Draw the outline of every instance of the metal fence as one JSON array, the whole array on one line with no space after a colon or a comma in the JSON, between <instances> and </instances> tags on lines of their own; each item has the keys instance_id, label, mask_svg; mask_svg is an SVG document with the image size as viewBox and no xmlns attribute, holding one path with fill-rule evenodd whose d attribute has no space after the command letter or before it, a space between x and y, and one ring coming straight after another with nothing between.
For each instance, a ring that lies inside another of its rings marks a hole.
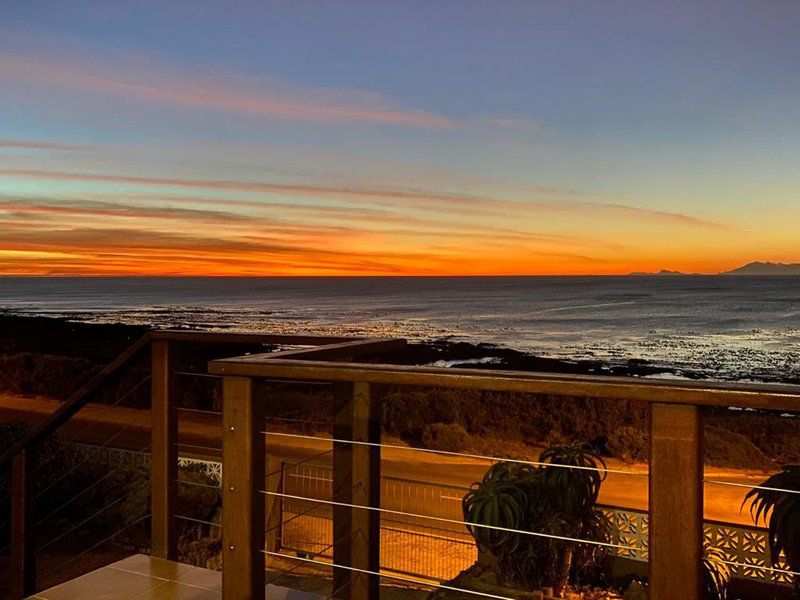
<instances>
[{"instance_id":1,"label":"metal fence","mask_svg":"<svg viewBox=\"0 0 800 600\"><path fill-rule=\"evenodd\" d=\"M477 552L472 536L462 527L445 528L432 526L424 519L383 514L381 520L381 569L435 581L447 581L476 562ZM313 554L333 544L332 507L311 501L284 498L281 508L283 526L279 540L281 550L303 554ZM385 477L382 481L382 505L401 511L422 506L434 516L460 515L461 488ZM328 501L332 499L332 472L331 468L303 465L284 465L284 490L286 494ZM333 558L329 551L321 553L320 557Z\"/></svg>"}]
</instances>

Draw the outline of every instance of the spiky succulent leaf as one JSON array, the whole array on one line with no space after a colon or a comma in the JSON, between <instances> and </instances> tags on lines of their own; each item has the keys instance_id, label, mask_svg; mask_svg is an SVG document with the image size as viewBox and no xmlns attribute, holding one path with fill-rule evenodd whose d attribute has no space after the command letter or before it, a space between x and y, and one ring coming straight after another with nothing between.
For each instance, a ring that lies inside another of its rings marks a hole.
<instances>
[{"instance_id":1,"label":"spiky succulent leaf","mask_svg":"<svg viewBox=\"0 0 800 600\"><path fill-rule=\"evenodd\" d=\"M765 522L768 528L768 540L773 564L778 566L782 552L793 571L800 571L800 465L785 465L780 472L771 476L758 487L751 490L744 498L743 506L750 501L750 513L755 523Z\"/></svg>"},{"instance_id":2,"label":"spiky succulent leaf","mask_svg":"<svg viewBox=\"0 0 800 600\"><path fill-rule=\"evenodd\" d=\"M702 561L703 569L703 586L706 600L727 600L727 590L732 574L730 565L726 564L724 555L718 548L708 548Z\"/></svg>"}]
</instances>

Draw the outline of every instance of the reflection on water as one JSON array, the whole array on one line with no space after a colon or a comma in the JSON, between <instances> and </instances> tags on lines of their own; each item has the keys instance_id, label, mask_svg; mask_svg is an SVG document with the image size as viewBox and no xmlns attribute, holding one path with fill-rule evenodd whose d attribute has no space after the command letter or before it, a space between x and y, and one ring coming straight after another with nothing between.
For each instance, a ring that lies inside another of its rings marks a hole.
<instances>
[{"instance_id":1,"label":"reflection on water","mask_svg":"<svg viewBox=\"0 0 800 600\"><path fill-rule=\"evenodd\" d=\"M641 359L717 378L777 380L800 376L800 277L500 277L370 278L0 278L0 307L13 311L58 315L98 322L120 321L168 326L183 326L294 333L301 331L340 335L402 336L413 339L447 339L492 343L549 356L572 359L597 359L613 362Z\"/></svg>"}]
</instances>

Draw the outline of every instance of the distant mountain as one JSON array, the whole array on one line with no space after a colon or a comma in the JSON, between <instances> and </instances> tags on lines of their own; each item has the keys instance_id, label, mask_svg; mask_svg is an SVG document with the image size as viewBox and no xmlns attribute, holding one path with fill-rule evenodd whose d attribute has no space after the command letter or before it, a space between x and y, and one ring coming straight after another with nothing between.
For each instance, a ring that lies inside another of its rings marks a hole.
<instances>
[{"instance_id":1,"label":"distant mountain","mask_svg":"<svg viewBox=\"0 0 800 600\"><path fill-rule=\"evenodd\" d=\"M787 264L783 263L761 262L751 262L741 267L728 271L720 273L720 275L800 275L800 263L793 263Z\"/></svg>"},{"instance_id":2,"label":"distant mountain","mask_svg":"<svg viewBox=\"0 0 800 600\"><path fill-rule=\"evenodd\" d=\"M633 272L628 275L635 276L677 276L686 275L686 273L670 270L663 269L657 272Z\"/></svg>"}]
</instances>

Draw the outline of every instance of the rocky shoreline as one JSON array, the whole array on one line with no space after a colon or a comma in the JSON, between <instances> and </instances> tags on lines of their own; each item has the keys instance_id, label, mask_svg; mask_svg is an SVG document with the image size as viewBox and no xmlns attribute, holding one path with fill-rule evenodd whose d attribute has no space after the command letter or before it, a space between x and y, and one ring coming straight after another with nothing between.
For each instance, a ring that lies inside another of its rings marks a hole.
<instances>
[{"instance_id":1,"label":"rocky shoreline","mask_svg":"<svg viewBox=\"0 0 800 600\"><path fill-rule=\"evenodd\" d=\"M612 365L599 360L567 360L543 357L520 351L488 344L478 344L461 341L436 340L432 341L413 341L402 351L386 355L385 362L449 367L518 370L522 371L647 377L652 376L669 376L693 378L691 373L682 373L642 360L632 360ZM121 323L90 323L63 317L29 316L0 311L0 355L27 353L83 359L102 364L109 362L136 339L150 329L146 326Z\"/></svg>"}]
</instances>

